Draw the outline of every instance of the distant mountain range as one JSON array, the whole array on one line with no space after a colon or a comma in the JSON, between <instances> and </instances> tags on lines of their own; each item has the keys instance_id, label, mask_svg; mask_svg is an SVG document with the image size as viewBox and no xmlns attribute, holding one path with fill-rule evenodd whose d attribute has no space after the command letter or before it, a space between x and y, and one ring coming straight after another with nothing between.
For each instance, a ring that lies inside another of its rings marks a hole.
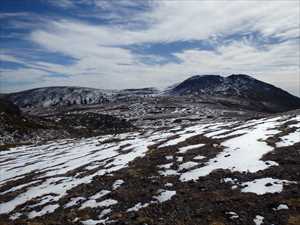
<instances>
[{"instance_id":1,"label":"distant mountain range","mask_svg":"<svg viewBox=\"0 0 300 225\"><path fill-rule=\"evenodd\" d=\"M84 105L103 104L120 99L125 99L129 97L136 96L146 96L158 94L158 90L154 88L127 89L116 91L118 90L107 90L91 88L82 87L64 86L59 87L49 87L39 88L3 95L2 98L8 99L21 108L34 107L44 107L59 106L80 105Z\"/></svg>"},{"instance_id":2,"label":"distant mountain range","mask_svg":"<svg viewBox=\"0 0 300 225\"><path fill-rule=\"evenodd\" d=\"M21 108L32 107L48 107L52 106L104 104L109 102L118 101L122 101L134 97L144 97L162 95L175 96L188 96L196 98L208 99L218 104L223 104L228 106L232 105L253 110L271 112L278 112L291 110L300 108L300 98L296 97L281 89L267 83L258 80L246 75L237 74L226 77L215 75L201 75L193 76L176 85L174 85L162 92L154 88L129 89L117 91L118 90L103 90L91 88L75 87L47 87L18 92L4 95L4 98L8 99Z\"/></svg>"},{"instance_id":3,"label":"distant mountain range","mask_svg":"<svg viewBox=\"0 0 300 225\"><path fill-rule=\"evenodd\" d=\"M69 105L78 104L101 104L109 101L110 96L112 92L92 88L74 87L47 87L43 88L40 88L28 90L10 94L6 95L8 99L17 105L22 108L31 107L44 107Z\"/></svg>"}]
</instances>

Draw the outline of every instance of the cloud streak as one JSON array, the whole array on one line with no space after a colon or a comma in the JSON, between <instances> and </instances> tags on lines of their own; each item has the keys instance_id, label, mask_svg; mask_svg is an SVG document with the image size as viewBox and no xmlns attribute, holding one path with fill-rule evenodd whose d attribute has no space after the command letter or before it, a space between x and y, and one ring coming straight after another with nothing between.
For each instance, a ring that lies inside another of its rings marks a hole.
<instances>
[{"instance_id":1,"label":"cloud streak","mask_svg":"<svg viewBox=\"0 0 300 225\"><path fill-rule=\"evenodd\" d=\"M63 63L51 63L45 59L34 62L24 59L19 59L16 54L12 55L7 54L2 60L22 64L24 68L2 70L0 78L3 81L25 81L23 86L13 86L1 87L7 91L40 86L63 85L79 85L100 88L122 88L152 86L165 87L195 74L216 74L246 73L286 89L296 95L300 95L297 80L299 80L299 31L299 1L185 1L162 1L148 2L149 7L142 6L144 10L140 10L136 2L130 1L120 1L117 5L109 2L91 1L74 1L71 5L60 6L74 8L78 4L91 4L121 17L126 20L131 9L136 12L134 20L128 20L126 24L114 23L99 23L83 21L77 18L64 18L54 21L48 20L44 27L32 29L26 38L31 43L49 53L63 55L74 59L73 63L67 65ZM156 53L135 52L129 47L134 44L141 47L154 46L157 42L161 45L178 42L200 41L210 43L214 49L205 49L196 45L185 49L174 49L167 57L164 51ZM53 73L66 75L51 77ZM177 60L170 60L170 56Z\"/></svg>"}]
</instances>

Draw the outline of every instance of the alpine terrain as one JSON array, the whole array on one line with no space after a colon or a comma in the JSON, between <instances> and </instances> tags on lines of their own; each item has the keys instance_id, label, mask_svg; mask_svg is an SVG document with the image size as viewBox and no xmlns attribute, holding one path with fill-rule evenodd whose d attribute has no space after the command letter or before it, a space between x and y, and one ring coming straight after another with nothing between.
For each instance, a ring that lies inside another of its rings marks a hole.
<instances>
[{"instance_id":1,"label":"alpine terrain","mask_svg":"<svg viewBox=\"0 0 300 225\"><path fill-rule=\"evenodd\" d=\"M66 225L70 224L87 225L105 224L122 225L300 225L300 99L279 88L246 75L237 74L226 77L215 75L197 75L164 90L149 88L118 90L104 90L80 87L48 87L1 95L0 104L0 225Z\"/></svg>"}]
</instances>

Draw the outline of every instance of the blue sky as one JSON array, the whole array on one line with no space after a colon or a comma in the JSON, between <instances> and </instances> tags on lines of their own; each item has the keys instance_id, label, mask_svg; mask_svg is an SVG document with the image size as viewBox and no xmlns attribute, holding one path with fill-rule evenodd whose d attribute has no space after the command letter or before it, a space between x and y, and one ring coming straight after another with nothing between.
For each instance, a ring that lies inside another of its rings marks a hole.
<instances>
[{"instance_id":1,"label":"blue sky","mask_svg":"<svg viewBox=\"0 0 300 225\"><path fill-rule=\"evenodd\" d=\"M10 92L45 86L64 85L83 86L107 89L115 89L152 86L163 88L197 74L220 74L225 76L234 73L245 73L280 87L300 97L300 55L299 41L300 37L300 2L296 0L284 1L274 0L256 1L220 0L198 1L189 0L185 1L158 1L146 0L142 1L114 0L2 0L0 10L0 49L0 92Z\"/></svg>"}]
</instances>

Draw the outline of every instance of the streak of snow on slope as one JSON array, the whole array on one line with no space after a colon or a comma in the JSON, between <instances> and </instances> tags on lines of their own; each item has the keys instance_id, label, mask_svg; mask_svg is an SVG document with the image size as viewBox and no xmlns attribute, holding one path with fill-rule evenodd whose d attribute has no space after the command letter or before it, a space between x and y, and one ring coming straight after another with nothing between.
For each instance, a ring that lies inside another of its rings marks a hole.
<instances>
[{"instance_id":1,"label":"streak of snow on slope","mask_svg":"<svg viewBox=\"0 0 300 225\"><path fill-rule=\"evenodd\" d=\"M197 156L192 159L197 160L201 160L205 158L205 156L197 155L199 156Z\"/></svg>"},{"instance_id":2,"label":"streak of snow on slope","mask_svg":"<svg viewBox=\"0 0 300 225\"><path fill-rule=\"evenodd\" d=\"M143 204L139 202L140 203L138 203L134 206L133 207L128 209L127 212L138 211L143 208L147 207L151 204L147 203Z\"/></svg>"},{"instance_id":3,"label":"streak of snow on slope","mask_svg":"<svg viewBox=\"0 0 300 225\"><path fill-rule=\"evenodd\" d=\"M187 133L189 134L184 134L176 138L172 139L161 145L158 147L162 148L164 147L177 145L179 143L183 142L187 139L195 135L194 133Z\"/></svg>"},{"instance_id":4,"label":"streak of snow on slope","mask_svg":"<svg viewBox=\"0 0 300 225\"><path fill-rule=\"evenodd\" d=\"M279 147L285 147L293 145L300 142L300 129L299 129L294 132L288 134L282 137L281 136L281 141L276 143L276 146Z\"/></svg>"},{"instance_id":5,"label":"streak of snow on slope","mask_svg":"<svg viewBox=\"0 0 300 225\"><path fill-rule=\"evenodd\" d=\"M41 210L37 212L35 211L30 212L28 215L29 218L33 218L42 216L46 214L54 212L59 206L58 204L53 204L55 205L48 205L46 206Z\"/></svg>"},{"instance_id":6,"label":"streak of snow on slope","mask_svg":"<svg viewBox=\"0 0 300 225\"><path fill-rule=\"evenodd\" d=\"M180 174L176 171L178 170L169 169L164 171L159 171L159 174L165 176L173 176L178 175Z\"/></svg>"},{"instance_id":7,"label":"streak of snow on slope","mask_svg":"<svg viewBox=\"0 0 300 225\"><path fill-rule=\"evenodd\" d=\"M226 212L226 214L230 215L230 219L235 219L239 218L239 216L236 212L230 211L232 212Z\"/></svg>"},{"instance_id":8,"label":"streak of snow on slope","mask_svg":"<svg viewBox=\"0 0 300 225\"><path fill-rule=\"evenodd\" d=\"M295 128L297 129L293 132L291 132L286 135L280 137L281 141L276 143L276 147L285 147L293 145L300 142L300 115L293 117L286 121L289 122L297 122L289 125L287 126L290 128Z\"/></svg>"},{"instance_id":9,"label":"streak of snow on slope","mask_svg":"<svg viewBox=\"0 0 300 225\"><path fill-rule=\"evenodd\" d=\"M160 189L159 191L158 189L158 195L152 197L156 200L153 201L153 200L148 203L141 204L143 203L140 202L138 203L132 207L128 209L127 208L127 212L138 211L143 208L145 208L149 206L150 204L157 203L157 202L162 203L169 200L175 195L176 195L176 191L173 191Z\"/></svg>"},{"instance_id":10,"label":"streak of snow on slope","mask_svg":"<svg viewBox=\"0 0 300 225\"><path fill-rule=\"evenodd\" d=\"M109 194L110 193L112 192L107 190L103 190L97 193L92 196L89 197L89 199L94 199L95 200L103 197L104 196Z\"/></svg>"},{"instance_id":11,"label":"streak of snow on slope","mask_svg":"<svg viewBox=\"0 0 300 225\"><path fill-rule=\"evenodd\" d=\"M8 193L9 193L22 189L22 188L27 187L33 184L38 183L38 181L33 181L26 184L24 184L17 186L16 186L8 190L1 193L0 194L0 195L4 195Z\"/></svg>"},{"instance_id":12,"label":"streak of snow on slope","mask_svg":"<svg viewBox=\"0 0 300 225\"><path fill-rule=\"evenodd\" d=\"M90 200L89 200L85 202L81 205L80 209L89 208L106 207L114 205L118 203L119 202L113 199L108 199L98 202L96 200L92 199Z\"/></svg>"},{"instance_id":13,"label":"streak of snow on slope","mask_svg":"<svg viewBox=\"0 0 300 225\"><path fill-rule=\"evenodd\" d=\"M172 168L170 167L174 164L173 163L169 163L167 164L159 165L158 168L167 169Z\"/></svg>"},{"instance_id":14,"label":"streak of snow on slope","mask_svg":"<svg viewBox=\"0 0 300 225\"><path fill-rule=\"evenodd\" d=\"M204 133L208 126L209 128L210 124L199 124L201 125L197 125L185 128L185 130L177 132L177 133L175 134L180 136L173 139L171 139L164 143L159 146L159 148L161 148L169 146L173 146L185 141L190 138L197 135L202 134ZM210 129L219 127L221 125L219 124L212 126Z\"/></svg>"},{"instance_id":15,"label":"streak of snow on slope","mask_svg":"<svg viewBox=\"0 0 300 225\"><path fill-rule=\"evenodd\" d=\"M80 222L83 223L85 225L93 225L104 224L108 221L105 219L101 220L97 220L89 219L88 220L82 221Z\"/></svg>"},{"instance_id":16,"label":"streak of snow on slope","mask_svg":"<svg viewBox=\"0 0 300 225\"><path fill-rule=\"evenodd\" d=\"M183 170L187 170L198 165L198 163L189 161L187 162L186 162L182 164L179 165L179 171Z\"/></svg>"},{"instance_id":17,"label":"streak of snow on slope","mask_svg":"<svg viewBox=\"0 0 300 225\"><path fill-rule=\"evenodd\" d=\"M210 126L210 128L212 131L205 133L205 136L210 138L215 136L220 135L227 132L231 131L231 129L223 127L225 125L221 123L217 123L216 125L212 126ZM226 123L226 127L235 125L239 123L240 122L232 122L230 123Z\"/></svg>"},{"instance_id":18,"label":"streak of snow on slope","mask_svg":"<svg viewBox=\"0 0 300 225\"><path fill-rule=\"evenodd\" d=\"M107 195L111 192L107 190L103 190L99 192L92 196L90 196L88 200L82 203L80 209L83 209L88 207L93 208L99 207L103 207L103 202L105 201L99 202L96 201L96 200L105 196L106 195ZM112 200L109 202L113 204L112 205L117 203L117 201L113 200Z\"/></svg>"},{"instance_id":19,"label":"streak of snow on slope","mask_svg":"<svg viewBox=\"0 0 300 225\"><path fill-rule=\"evenodd\" d=\"M191 145L183 147L182 146L179 150L179 153L183 154L190 150L196 149L204 146L206 144L197 144L195 145Z\"/></svg>"},{"instance_id":20,"label":"streak of snow on slope","mask_svg":"<svg viewBox=\"0 0 300 225\"><path fill-rule=\"evenodd\" d=\"M98 215L99 220L87 219L89 220L81 221L84 225L90 225L105 224L110 222L108 217L104 218L104 217L112 212L113 211L109 208L105 209L101 212L99 216Z\"/></svg>"},{"instance_id":21,"label":"streak of snow on slope","mask_svg":"<svg viewBox=\"0 0 300 225\"><path fill-rule=\"evenodd\" d=\"M71 198L71 201L70 201L63 207L68 208L74 206L78 204L78 202L85 200L87 198L79 197L74 197L76 198Z\"/></svg>"}]
</instances>

